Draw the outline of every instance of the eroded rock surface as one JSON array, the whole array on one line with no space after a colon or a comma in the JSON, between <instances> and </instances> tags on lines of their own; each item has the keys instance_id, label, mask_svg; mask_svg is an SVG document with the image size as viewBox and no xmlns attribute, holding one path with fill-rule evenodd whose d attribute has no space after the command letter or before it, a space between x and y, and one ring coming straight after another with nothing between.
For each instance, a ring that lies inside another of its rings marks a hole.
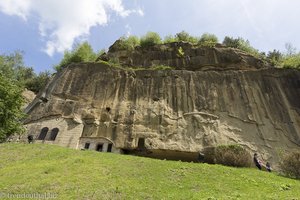
<instances>
[{"instance_id":1,"label":"eroded rock surface","mask_svg":"<svg viewBox=\"0 0 300 200\"><path fill-rule=\"evenodd\" d=\"M108 53L100 56L98 60L117 62L125 67L140 68L138 67L149 68L153 66L162 65L173 67L174 69L195 71L202 70L228 70L233 69L233 70L270 68L269 65L261 60L237 49L228 48L218 44L217 47L210 48L192 44L185 42L176 42L165 44L146 47L141 47L139 46L132 50L120 49L120 42L118 39L109 49Z\"/></svg>"},{"instance_id":2,"label":"eroded rock surface","mask_svg":"<svg viewBox=\"0 0 300 200\"><path fill-rule=\"evenodd\" d=\"M206 147L221 144L230 144L237 143L242 145L252 152L257 151L263 154L264 158L272 161L278 159L278 151L283 149L300 148L300 100L300 71L289 69L267 69L244 71L246 70L207 71L167 70L160 71L152 70L141 70L137 71L117 69L101 63L82 63L69 66L55 77L44 92L39 96L27 107L28 117L25 123L29 132L38 136L43 127L53 128L58 127L60 131L55 143L76 148L81 148L80 138L105 138L112 142L116 149L137 149L140 141L146 150L172 150L180 152L198 152Z\"/></svg>"}]
</instances>

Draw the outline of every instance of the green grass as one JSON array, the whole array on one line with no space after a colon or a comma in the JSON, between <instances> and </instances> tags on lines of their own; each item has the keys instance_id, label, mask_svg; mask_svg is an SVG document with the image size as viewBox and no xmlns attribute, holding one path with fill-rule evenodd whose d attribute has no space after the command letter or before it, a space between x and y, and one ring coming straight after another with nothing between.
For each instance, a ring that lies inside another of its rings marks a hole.
<instances>
[{"instance_id":1,"label":"green grass","mask_svg":"<svg viewBox=\"0 0 300 200\"><path fill-rule=\"evenodd\" d=\"M176 199L300 199L300 181L279 176L274 173L270 173L252 168L232 168L223 166L175 161L168 161L108 153L101 153L93 151L81 151L64 148L52 145L38 144L10 144L0 144L0 194L45 193L57 194L57 199Z\"/></svg>"}]
</instances>

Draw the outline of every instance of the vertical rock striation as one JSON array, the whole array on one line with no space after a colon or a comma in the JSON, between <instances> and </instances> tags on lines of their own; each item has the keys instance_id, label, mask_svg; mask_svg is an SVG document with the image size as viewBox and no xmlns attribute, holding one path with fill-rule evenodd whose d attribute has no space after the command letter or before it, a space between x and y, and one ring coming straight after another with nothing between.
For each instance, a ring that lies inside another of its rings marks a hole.
<instances>
[{"instance_id":1,"label":"vertical rock striation","mask_svg":"<svg viewBox=\"0 0 300 200\"><path fill-rule=\"evenodd\" d=\"M278 161L278 151L286 149L300 148L300 71L289 69L277 69L271 68L250 56L235 52L240 59L232 65L226 65L230 60L221 61L222 53L211 60L211 64L192 65L190 69L186 63L183 67L175 66L177 70L128 70L112 67L103 62L72 64L57 75L47 87L27 108L28 117L25 122L28 132L38 136L43 127L53 128L58 127L60 131L54 143L75 148L83 148L84 143L96 139L103 138L113 144L115 150L130 151L136 149L158 156L169 155L170 157L191 160L196 159L197 153L207 147L222 144L240 144L252 152L257 151L263 154L264 158L273 161ZM231 50L214 48L206 51L227 53L231 56ZM134 59L127 55L123 62L130 60L134 63L143 62L140 58ZM154 59L151 64L145 64L140 66L151 68ZM115 52L108 56L121 57ZM162 63L169 58L161 60L157 63Z\"/></svg>"}]
</instances>

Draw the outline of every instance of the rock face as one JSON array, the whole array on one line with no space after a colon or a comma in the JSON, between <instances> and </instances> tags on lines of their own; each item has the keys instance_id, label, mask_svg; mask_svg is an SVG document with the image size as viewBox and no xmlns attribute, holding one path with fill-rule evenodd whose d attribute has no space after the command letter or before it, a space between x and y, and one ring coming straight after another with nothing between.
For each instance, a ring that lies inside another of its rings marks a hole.
<instances>
[{"instance_id":1,"label":"rock face","mask_svg":"<svg viewBox=\"0 0 300 200\"><path fill-rule=\"evenodd\" d=\"M24 109L30 104L28 103L31 103L34 99L36 95L35 94L35 93L29 90L25 89L22 93L22 95L25 101L24 104L25 105L21 107Z\"/></svg>"},{"instance_id":2,"label":"rock face","mask_svg":"<svg viewBox=\"0 0 300 200\"><path fill-rule=\"evenodd\" d=\"M278 69L270 68L259 60L244 54L230 55L231 50L216 49L207 49L209 58L212 54L217 55L209 61L198 61L209 64L197 65L197 61L189 68L187 64L182 65L184 70L126 70L112 67L104 63L88 63L72 64L56 75L46 88L27 108L28 117L25 122L29 134L35 135L38 140L75 148L82 148L125 153L134 151L148 156L186 160L196 160L198 153L206 147L222 144L240 144L252 152L259 152L264 158L274 162L278 160L278 151L294 148L300 148L300 71L289 69ZM243 58L233 64L225 64L231 61L224 59L221 63L222 52L227 52L229 56ZM163 63L169 58L161 56L157 61L145 61L143 67L151 66L156 62ZM128 57L121 62L126 62L131 59L133 64L142 62L142 58L138 56L135 60ZM109 53L107 57L114 55L119 59L121 52ZM216 70L208 70L207 66L215 66ZM195 55L195 60L202 59L200 55ZM177 64L176 69L182 68ZM151 53L146 53L150 58Z\"/></svg>"},{"instance_id":3,"label":"rock face","mask_svg":"<svg viewBox=\"0 0 300 200\"><path fill-rule=\"evenodd\" d=\"M152 66L163 65L172 67L178 70L200 71L211 70L225 70L260 69L270 67L261 60L256 58L237 49L227 48L221 46L217 48L213 48L203 47L184 42L175 42L161 45L157 45L146 47L137 47L133 50L120 50L119 40L117 40L110 48L108 53L103 55L98 58L100 60L110 60L121 64L122 66L136 68L140 67L147 68L151 68Z\"/></svg>"}]
</instances>

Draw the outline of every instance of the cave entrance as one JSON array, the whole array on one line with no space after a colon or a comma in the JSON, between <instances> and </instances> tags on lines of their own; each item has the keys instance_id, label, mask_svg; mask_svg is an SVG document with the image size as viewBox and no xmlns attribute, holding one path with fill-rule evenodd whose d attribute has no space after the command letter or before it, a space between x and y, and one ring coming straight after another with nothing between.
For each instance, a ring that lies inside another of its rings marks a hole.
<instances>
[{"instance_id":1,"label":"cave entrance","mask_svg":"<svg viewBox=\"0 0 300 200\"><path fill-rule=\"evenodd\" d=\"M145 138L139 138L138 141L138 149L141 150L145 149Z\"/></svg>"}]
</instances>

